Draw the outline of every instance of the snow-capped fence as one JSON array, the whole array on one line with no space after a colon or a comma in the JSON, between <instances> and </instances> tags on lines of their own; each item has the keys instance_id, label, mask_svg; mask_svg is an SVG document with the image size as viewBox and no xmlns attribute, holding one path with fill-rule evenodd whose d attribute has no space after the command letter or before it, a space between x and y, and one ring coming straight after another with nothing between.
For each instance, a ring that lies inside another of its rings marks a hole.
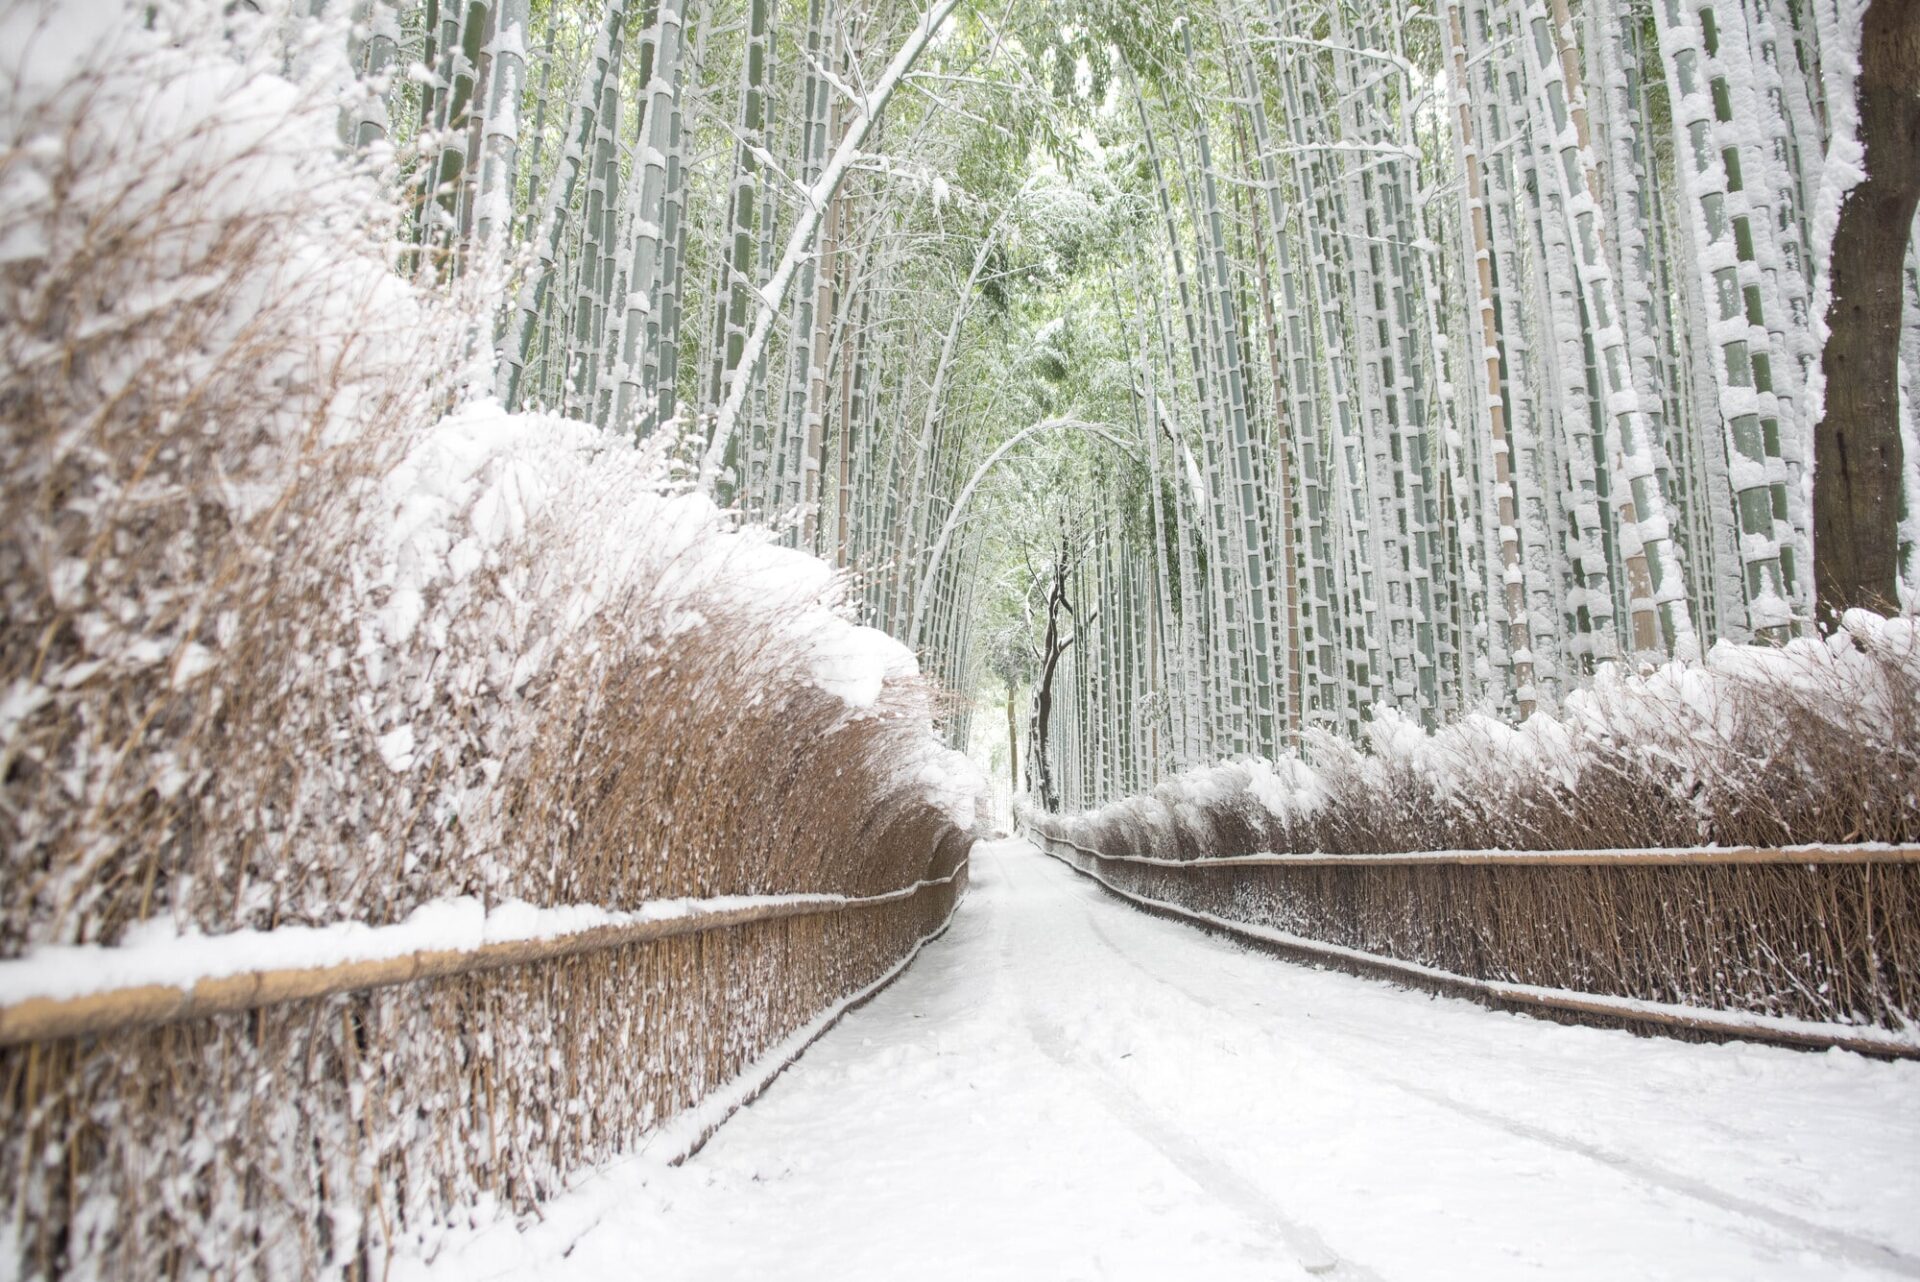
<instances>
[{"instance_id":1,"label":"snow-capped fence","mask_svg":"<svg viewBox=\"0 0 1920 1282\"><path fill-rule=\"evenodd\" d=\"M1920 1053L1920 651L1920 622L1851 611L1834 634L1771 646L1716 645L1699 661L1603 666L1590 686L1516 725L1478 714L1431 732L1385 706L1375 709L1366 746L1316 730L1301 751L1270 762L1246 757L1172 777L1151 790L1076 816L1023 812L1023 821L1056 852L1124 895L1312 957L1571 1016L1894 1053Z\"/></svg>"},{"instance_id":2,"label":"snow-capped fence","mask_svg":"<svg viewBox=\"0 0 1920 1282\"><path fill-rule=\"evenodd\" d=\"M681 1158L851 1004L870 994L942 929L965 882L966 835L950 830L938 841L939 875L896 893L825 904L819 896L710 908L504 945L442 951L402 980L391 969L421 956L241 975L158 989L212 998L163 1011L140 1007L139 989L101 994L122 1031L55 1035L43 1004L32 1042L0 1052L7 1092L2 1150L22 1275L204 1276L249 1259L263 1276L378 1275L396 1247L430 1254L441 1230L481 1215L528 1213L579 1169L638 1148L666 1161ZM271 956L274 932L262 932L250 951Z\"/></svg>"},{"instance_id":3,"label":"snow-capped fence","mask_svg":"<svg viewBox=\"0 0 1920 1282\"><path fill-rule=\"evenodd\" d=\"M1272 853L1191 860L1108 853L1073 838L1069 821L1027 812L1024 824L1048 852L1140 907L1196 922L1289 956L1549 1016L1690 1036L1745 1038L1813 1048L1840 1047L1883 1056L1920 1057L1920 849L1888 846L1573 851L1462 851L1333 855Z\"/></svg>"},{"instance_id":4,"label":"snow-capped fence","mask_svg":"<svg viewBox=\"0 0 1920 1282\"><path fill-rule=\"evenodd\" d=\"M473 898L430 904L394 926L287 927L276 931L246 931L154 945L46 950L24 961L0 962L0 1047L105 1034L392 986L453 978L783 919L872 908L904 901L964 879L965 864L892 892L863 896L801 894L656 901L625 912L582 906L541 909L518 903L487 909ZM947 843L964 835L954 829Z\"/></svg>"}]
</instances>

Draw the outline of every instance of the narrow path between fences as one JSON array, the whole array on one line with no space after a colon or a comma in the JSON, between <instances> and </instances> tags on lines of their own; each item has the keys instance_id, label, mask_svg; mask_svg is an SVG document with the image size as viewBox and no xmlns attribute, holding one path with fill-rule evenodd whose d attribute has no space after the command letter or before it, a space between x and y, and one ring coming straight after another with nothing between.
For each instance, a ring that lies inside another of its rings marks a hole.
<instances>
[{"instance_id":1,"label":"narrow path between fences","mask_svg":"<svg viewBox=\"0 0 1920 1282\"><path fill-rule=\"evenodd\" d=\"M1743 1044L1697 1045L1535 1020L1274 959L1129 908L1021 840L975 847L970 894L951 927L900 980L846 1020L681 1168L641 1155L586 1176L522 1230L503 1221L448 1242L433 1262L400 1261L399 1275L435 1278L674 1278L1423 1279L1920 1278L1920 1066Z\"/></svg>"}]
</instances>

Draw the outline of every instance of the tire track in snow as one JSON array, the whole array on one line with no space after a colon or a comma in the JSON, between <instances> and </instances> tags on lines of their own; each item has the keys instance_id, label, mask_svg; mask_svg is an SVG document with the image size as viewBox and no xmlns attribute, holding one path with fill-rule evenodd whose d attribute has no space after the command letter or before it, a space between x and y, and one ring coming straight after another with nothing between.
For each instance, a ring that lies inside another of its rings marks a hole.
<instances>
[{"instance_id":1,"label":"tire track in snow","mask_svg":"<svg viewBox=\"0 0 1920 1282\"><path fill-rule=\"evenodd\" d=\"M1899 1276L1920 1278L1920 1259L1877 1241L1819 1225L1788 1212L1715 1187L1702 1180L1501 1114L1416 1084L1374 1073L1377 1080L1477 1121L1522 1138L1593 1161L1639 1181L1704 1203L1727 1213L1756 1220L1855 1265L1891 1272Z\"/></svg>"},{"instance_id":2,"label":"tire track in snow","mask_svg":"<svg viewBox=\"0 0 1920 1282\"><path fill-rule=\"evenodd\" d=\"M1520 1139L1596 1163L1644 1185L1675 1193L1732 1215L1757 1221L1848 1263L1905 1277L1920 1278L1920 1258L1873 1239L1821 1225L1782 1209L1716 1187L1703 1180L1469 1102L1445 1093L1380 1071L1364 1061L1341 1061L1341 1068ZM1099 911L1090 898L1082 904L1088 927L1104 946L1134 971L1205 1009L1232 1018L1243 1018L1242 1013L1222 1007L1217 1001L1155 971L1115 943L1097 921ZM1360 1038L1384 1052L1392 1050L1390 1042L1345 1028L1340 1035ZM1279 958L1270 958L1276 965L1296 965ZM1094 886L1102 902L1110 898ZM1236 947L1249 955L1258 950ZM1123 911L1136 911L1116 903Z\"/></svg>"},{"instance_id":3,"label":"tire track in snow","mask_svg":"<svg viewBox=\"0 0 1920 1282\"><path fill-rule=\"evenodd\" d=\"M1075 1056L1060 1029L1049 1025L1029 1006L1028 1032L1044 1055L1090 1087L1107 1111L1202 1189L1283 1244L1308 1274L1346 1282L1384 1282L1380 1275L1335 1253L1312 1227L1290 1217L1260 1187L1229 1166L1211 1157L1193 1137L1166 1121L1145 1100L1089 1062Z\"/></svg>"},{"instance_id":4,"label":"tire track in snow","mask_svg":"<svg viewBox=\"0 0 1920 1282\"><path fill-rule=\"evenodd\" d=\"M1043 1055L1090 1089L1101 1106L1195 1184L1284 1246L1308 1274L1341 1282L1385 1282L1376 1272L1338 1255L1312 1227L1288 1215L1271 1196L1237 1170L1211 1156L1197 1139L1166 1118L1149 1101L1103 1070L1099 1064L1077 1055L1062 1028L1048 1020L1031 998L1022 997L1021 1006L1027 1033ZM1009 930L1002 938L1002 961L1010 966L1020 954ZM1011 885L1004 862L996 853L997 873ZM1086 923L1099 933L1089 913ZM1100 942L1113 948L1103 935Z\"/></svg>"}]
</instances>

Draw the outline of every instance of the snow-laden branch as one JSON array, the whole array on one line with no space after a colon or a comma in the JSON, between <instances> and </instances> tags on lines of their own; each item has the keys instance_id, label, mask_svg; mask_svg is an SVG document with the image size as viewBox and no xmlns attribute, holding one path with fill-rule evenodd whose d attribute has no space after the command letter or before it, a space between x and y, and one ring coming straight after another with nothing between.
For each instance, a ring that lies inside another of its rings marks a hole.
<instances>
[{"instance_id":1,"label":"snow-laden branch","mask_svg":"<svg viewBox=\"0 0 1920 1282\"><path fill-rule=\"evenodd\" d=\"M1035 422L1011 436L983 461L956 498L938 537L927 558L915 596L907 634L911 644L917 645L929 595L948 546L961 521L972 496L989 472L1017 445L1030 436L1051 428L1074 428L1102 438L1132 456L1132 448L1101 425L1069 417L1052 417Z\"/></svg>"},{"instance_id":2,"label":"snow-laden branch","mask_svg":"<svg viewBox=\"0 0 1920 1282\"><path fill-rule=\"evenodd\" d=\"M782 257L772 276L757 290L758 308L754 326L738 361L716 420L712 438L702 461L699 482L709 492L723 460L750 385L752 371L757 367L773 328L775 318L801 265L810 256L824 214L891 96L934 35L958 6L959 0L934 0L870 91L856 100L858 112L817 182L809 189Z\"/></svg>"}]
</instances>

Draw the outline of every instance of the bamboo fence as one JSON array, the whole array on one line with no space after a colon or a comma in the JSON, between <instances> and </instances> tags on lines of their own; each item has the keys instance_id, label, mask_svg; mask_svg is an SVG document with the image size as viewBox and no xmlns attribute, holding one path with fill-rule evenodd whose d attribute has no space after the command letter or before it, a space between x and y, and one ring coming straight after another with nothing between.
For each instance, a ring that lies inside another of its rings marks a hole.
<instances>
[{"instance_id":1,"label":"bamboo fence","mask_svg":"<svg viewBox=\"0 0 1920 1282\"><path fill-rule=\"evenodd\" d=\"M1134 904L1224 932L1288 956L1573 1022L1592 1022L1702 1039L1749 1039L1810 1048L1839 1047L1887 1057L1920 1058L1912 1030L1920 1020L1920 846L1811 846L1759 849L1414 852L1352 855L1262 854L1188 860L1109 854L1034 827L1032 834L1048 852Z\"/></svg>"},{"instance_id":2,"label":"bamboo fence","mask_svg":"<svg viewBox=\"0 0 1920 1282\"><path fill-rule=\"evenodd\" d=\"M760 1072L762 1059L836 1008L878 986L945 925L965 886L969 835L950 828L937 837L925 879L889 893L852 897L814 895L467 949L203 980L188 988L144 985L63 1001L36 999L0 1009L0 1172L23 1277L54 1277L78 1270L106 1276L382 1277L397 1252L431 1253L438 1236L487 1205L527 1214L578 1170L630 1150L721 1087Z\"/></svg>"}]
</instances>

